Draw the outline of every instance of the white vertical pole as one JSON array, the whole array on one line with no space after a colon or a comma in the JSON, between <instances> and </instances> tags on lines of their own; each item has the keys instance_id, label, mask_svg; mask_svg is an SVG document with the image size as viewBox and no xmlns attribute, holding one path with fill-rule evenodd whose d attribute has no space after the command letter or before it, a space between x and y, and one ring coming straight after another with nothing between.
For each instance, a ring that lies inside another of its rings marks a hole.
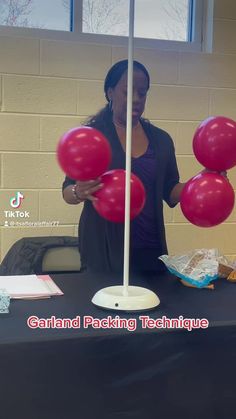
<instances>
[{"instance_id":1,"label":"white vertical pole","mask_svg":"<svg viewBox=\"0 0 236 419\"><path fill-rule=\"evenodd\" d=\"M129 9L129 31L128 54L128 69L127 92L127 108L126 131L126 168L125 191L125 220L124 243L124 259L123 282L124 285L123 290L124 297L128 295L129 275L129 263L130 231L130 187L131 165L131 151L132 129L132 108L133 86L133 47L134 25L134 4L135 0L130 0Z\"/></svg>"}]
</instances>

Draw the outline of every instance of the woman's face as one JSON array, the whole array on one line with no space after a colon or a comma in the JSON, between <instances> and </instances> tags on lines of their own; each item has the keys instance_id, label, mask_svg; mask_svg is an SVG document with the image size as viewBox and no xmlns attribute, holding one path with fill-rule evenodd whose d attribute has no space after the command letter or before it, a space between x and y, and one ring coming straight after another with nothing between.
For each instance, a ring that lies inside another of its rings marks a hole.
<instances>
[{"instance_id":1,"label":"woman's face","mask_svg":"<svg viewBox=\"0 0 236 419\"><path fill-rule=\"evenodd\" d=\"M122 76L117 85L113 88L108 88L108 96L112 103L113 117L114 121L125 126L126 122L127 102L127 70ZM146 75L140 70L134 68L133 75L133 89L132 112L132 124L136 125L144 111L146 99L148 88L148 81Z\"/></svg>"}]
</instances>

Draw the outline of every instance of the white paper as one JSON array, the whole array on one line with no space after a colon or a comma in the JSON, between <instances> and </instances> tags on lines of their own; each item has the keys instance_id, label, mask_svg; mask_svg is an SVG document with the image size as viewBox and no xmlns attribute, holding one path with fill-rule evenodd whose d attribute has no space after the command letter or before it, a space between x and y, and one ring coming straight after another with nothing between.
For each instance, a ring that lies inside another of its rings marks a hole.
<instances>
[{"instance_id":1,"label":"white paper","mask_svg":"<svg viewBox=\"0 0 236 419\"><path fill-rule=\"evenodd\" d=\"M42 297L44 298L49 297L53 295L63 295L62 292L48 275L43 276L31 275L14 275L10 276L0 276L0 290L1 288L5 289L11 298L38 298Z\"/></svg>"}]
</instances>

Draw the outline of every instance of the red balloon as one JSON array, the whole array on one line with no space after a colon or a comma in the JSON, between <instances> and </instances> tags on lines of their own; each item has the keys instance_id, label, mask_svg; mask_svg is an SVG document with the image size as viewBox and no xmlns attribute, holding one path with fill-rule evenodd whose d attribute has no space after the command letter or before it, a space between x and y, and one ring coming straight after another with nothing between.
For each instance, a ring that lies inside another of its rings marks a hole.
<instances>
[{"instance_id":1,"label":"red balloon","mask_svg":"<svg viewBox=\"0 0 236 419\"><path fill-rule=\"evenodd\" d=\"M57 149L57 153L58 161L62 169L66 174L66 175L75 180L85 181L95 179L102 175L109 167L111 160L111 151L110 144L102 133L94 128L85 126L74 128L66 132L60 139Z\"/></svg>"},{"instance_id":2,"label":"red balloon","mask_svg":"<svg viewBox=\"0 0 236 419\"><path fill-rule=\"evenodd\" d=\"M217 173L209 173L201 173L189 180L184 187L181 194L180 204L184 216L192 223L201 227L211 227L221 223L229 216L233 209L234 205L234 191L229 181L224 177Z\"/></svg>"},{"instance_id":3,"label":"red balloon","mask_svg":"<svg viewBox=\"0 0 236 419\"><path fill-rule=\"evenodd\" d=\"M193 151L198 161L205 167L211 170L220 171L228 170L229 169L236 165L236 123L234 120L221 116L209 117L201 123L194 134L193 143Z\"/></svg>"},{"instance_id":4,"label":"red balloon","mask_svg":"<svg viewBox=\"0 0 236 419\"><path fill-rule=\"evenodd\" d=\"M101 177L101 182L105 185L100 190L92 194L98 198L96 201L93 201L93 206L100 215L110 221L120 223L124 222L125 218L125 170L117 169L104 173ZM133 174L131 174L130 203L130 218L131 220L137 216L142 210L144 206L146 197L144 185L139 178Z\"/></svg>"}]
</instances>

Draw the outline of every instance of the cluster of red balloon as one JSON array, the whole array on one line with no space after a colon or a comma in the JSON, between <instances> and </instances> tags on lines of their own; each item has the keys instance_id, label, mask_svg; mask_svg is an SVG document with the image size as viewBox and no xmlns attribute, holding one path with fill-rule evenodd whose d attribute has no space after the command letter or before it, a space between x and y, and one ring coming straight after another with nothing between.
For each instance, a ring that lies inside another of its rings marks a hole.
<instances>
[{"instance_id":1,"label":"cluster of red balloon","mask_svg":"<svg viewBox=\"0 0 236 419\"><path fill-rule=\"evenodd\" d=\"M188 220L195 225L202 227L211 227L220 224L229 216L233 209L235 196L234 191L229 181L221 173L231 168L236 165L236 122L231 119L221 116L207 118L201 123L194 134L193 143L193 150L197 159L209 172L205 171L195 176L187 182L181 194L180 204L183 213Z\"/></svg>"},{"instance_id":2,"label":"cluster of red balloon","mask_svg":"<svg viewBox=\"0 0 236 419\"><path fill-rule=\"evenodd\" d=\"M91 127L82 126L74 128L66 132L59 141L57 149L57 156L59 164L66 175L75 180L86 181L101 177L103 187L93 195L98 199L93 202L93 206L100 215L110 221L115 222L124 222L125 216L125 170L119 169L113 170L106 172L110 164L112 155L109 143L104 135L99 131ZM138 177L131 173L130 198L130 220L138 215L144 207L146 196L144 186Z\"/></svg>"}]
</instances>

